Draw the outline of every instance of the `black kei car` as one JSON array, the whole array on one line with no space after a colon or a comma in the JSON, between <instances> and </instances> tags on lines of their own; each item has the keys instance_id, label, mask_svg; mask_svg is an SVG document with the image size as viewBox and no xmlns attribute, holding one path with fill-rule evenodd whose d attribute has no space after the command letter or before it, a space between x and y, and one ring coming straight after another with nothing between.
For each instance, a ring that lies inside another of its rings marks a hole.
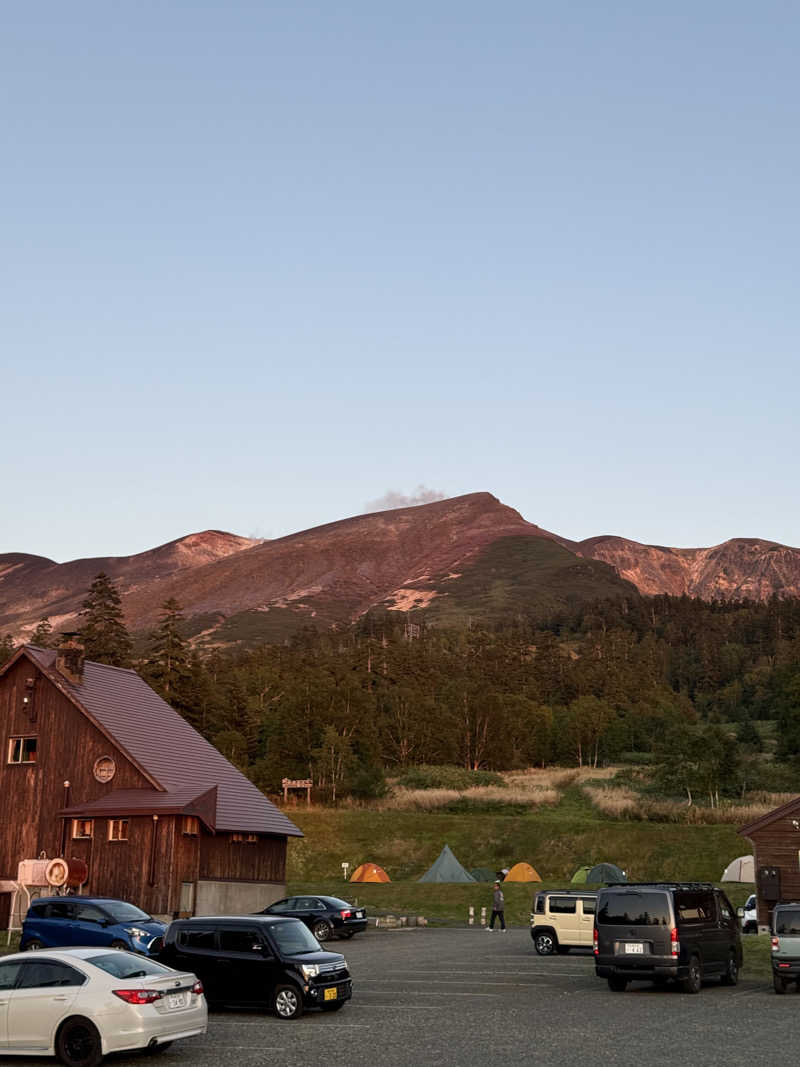
<instances>
[{"instance_id":1,"label":"black kei car","mask_svg":"<svg viewBox=\"0 0 800 1067\"><path fill-rule=\"evenodd\" d=\"M295 1019L301 1016L305 1008L318 1007L327 1012L340 1010L352 994L352 984L347 962L341 954L323 950L304 924L294 919L252 915L233 917L200 917L173 921L168 928L158 960L173 968L190 971L201 979L209 1007L235 1006L266 1007L282 1019Z\"/></svg>"},{"instance_id":2,"label":"black kei car","mask_svg":"<svg viewBox=\"0 0 800 1067\"><path fill-rule=\"evenodd\" d=\"M723 891L708 883L619 884L600 891L597 900L594 931L595 973L606 979L612 992L623 992L630 981L643 980L661 984L675 980L686 993L699 993L704 977L717 976L723 985L736 986L742 962L741 937L736 913Z\"/></svg>"},{"instance_id":3,"label":"black kei car","mask_svg":"<svg viewBox=\"0 0 800 1067\"><path fill-rule=\"evenodd\" d=\"M356 933L363 931L367 925L366 910L335 897L307 895L293 897L278 901L257 914L297 918L306 924L318 941L323 942L334 936L348 939Z\"/></svg>"}]
</instances>

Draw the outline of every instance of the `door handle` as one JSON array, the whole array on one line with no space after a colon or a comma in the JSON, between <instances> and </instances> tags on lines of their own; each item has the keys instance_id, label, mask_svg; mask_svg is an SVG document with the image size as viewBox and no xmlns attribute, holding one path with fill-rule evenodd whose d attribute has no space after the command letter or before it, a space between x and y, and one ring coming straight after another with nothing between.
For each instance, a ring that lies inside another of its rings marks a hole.
<instances>
[{"instance_id":1,"label":"door handle","mask_svg":"<svg viewBox=\"0 0 800 1067\"><path fill-rule=\"evenodd\" d=\"M57 995L52 997L52 1000L61 1002L69 1000L68 999L68 997L64 995Z\"/></svg>"}]
</instances>

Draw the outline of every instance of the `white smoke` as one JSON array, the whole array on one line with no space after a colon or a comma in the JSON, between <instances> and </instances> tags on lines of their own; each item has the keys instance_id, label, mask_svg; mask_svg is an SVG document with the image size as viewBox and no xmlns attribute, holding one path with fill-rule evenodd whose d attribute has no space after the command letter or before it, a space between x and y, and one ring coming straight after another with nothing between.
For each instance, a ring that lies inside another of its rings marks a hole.
<instances>
[{"instance_id":1,"label":"white smoke","mask_svg":"<svg viewBox=\"0 0 800 1067\"><path fill-rule=\"evenodd\" d=\"M395 509L420 505L446 499L446 494L440 491L431 489L421 484L410 494L405 494L396 490L389 490L379 499L369 502L365 506L365 513Z\"/></svg>"}]
</instances>

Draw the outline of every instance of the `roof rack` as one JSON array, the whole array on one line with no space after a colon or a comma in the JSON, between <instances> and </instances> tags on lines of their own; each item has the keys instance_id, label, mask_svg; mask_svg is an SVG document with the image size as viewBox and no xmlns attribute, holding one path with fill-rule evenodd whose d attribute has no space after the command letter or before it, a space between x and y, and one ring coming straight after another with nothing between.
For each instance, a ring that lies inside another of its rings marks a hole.
<instances>
[{"instance_id":1,"label":"roof rack","mask_svg":"<svg viewBox=\"0 0 800 1067\"><path fill-rule=\"evenodd\" d=\"M648 882L621 882L607 883L607 888L622 888L629 887L633 888L642 887L669 889L704 890L712 890L717 887L710 882L650 881Z\"/></svg>"}]
</instances>

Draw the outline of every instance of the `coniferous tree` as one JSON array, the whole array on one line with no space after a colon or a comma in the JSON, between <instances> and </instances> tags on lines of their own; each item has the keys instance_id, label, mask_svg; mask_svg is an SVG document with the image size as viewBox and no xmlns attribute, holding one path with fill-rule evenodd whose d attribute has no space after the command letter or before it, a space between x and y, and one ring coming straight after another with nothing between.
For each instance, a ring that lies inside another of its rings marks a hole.
<instances>
[{"instance_id":1,"label":"coniferous tree","mask_svg":"<svg viewBox=\"0 0 800 1067\"><path fill-rule=\"evenodd\" d=\"M15 644L12 635L7 633L0 641L0 665L1 665L8 661L13 655L15 651Z\"/></svg>"},{"instance_id":2,"label":"coniferous tree","mask_svg":"<svg viewBox=\"0 0 800 1067\"><path fill-rule=\"evenodd\" d=\"M85 620L80 632L87 659L117 667L130 667L132 657L132 642L124 621L119 591L106 573L99 573L94 580L79 615Z\"/></svg>"},{"instance_id":3,"label":"coniferous tree","mask_svg":"<svg viewBox=\"0 0 800 1067\"><path fill-rule=\"evenodd\" d=\"M145 670L148 682L168 701L179 709L186 703L191 675L190 652L180 630L184 620L181 606L176 599L170 598L162 604L159 625L151 636L151 647Z\"/></svg>"},{"instance_id":4,"label":"coniferous tree","mask_svg":"<svg viewBox=\"0 0 800 1067\"><path fill-rule=\"evenodd\" d=\"M39 622L31 637L31 643L42 648L48 648L52 647L52 628L48 617L43 617Z\"/></svg>"}]
</instances>

